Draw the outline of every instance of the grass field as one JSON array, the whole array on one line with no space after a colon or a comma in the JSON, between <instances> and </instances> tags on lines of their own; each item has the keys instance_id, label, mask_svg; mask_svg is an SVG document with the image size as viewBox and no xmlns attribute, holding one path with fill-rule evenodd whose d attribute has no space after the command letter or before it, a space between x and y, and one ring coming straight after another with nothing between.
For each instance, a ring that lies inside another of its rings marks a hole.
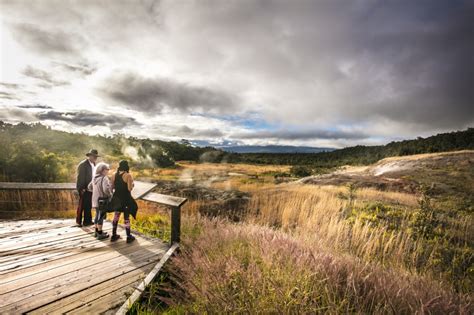
<instances>
[{"instance_id":1,"label":"grass field","mask_svg":"<svg viewBox=\"0 0 474 315\"><path fill-rule=\"evenodd\" d=\"M332 314L351 313L398 313L469 314L474 312L474 217L469 199L474 178L472 164L454 165L440 163L398 176L411 176L419 181L420 187L415 193L375 189L354 185L319 185L279 181L279 174L288 172L288 166L265 166L221 164L197 164L183 162L174 170L145 170L135 173L135 177L149 177L154 179L177 181L189 190L196 186L227 191L239 190L248 193L250 197L238 214L238 223L225 219L225 202L223 212L211 215L204 210L215 203L201 198L191 199L183 209L181 253L166 266L165 271L145 293L143 299L135 305L131 313L326 313ZM169 236L169 222L167 210L141 202L139 216L132 224L132 229L168 240ZM429 165L422 155L415 159Z\"/></svg>"}]
</instances>

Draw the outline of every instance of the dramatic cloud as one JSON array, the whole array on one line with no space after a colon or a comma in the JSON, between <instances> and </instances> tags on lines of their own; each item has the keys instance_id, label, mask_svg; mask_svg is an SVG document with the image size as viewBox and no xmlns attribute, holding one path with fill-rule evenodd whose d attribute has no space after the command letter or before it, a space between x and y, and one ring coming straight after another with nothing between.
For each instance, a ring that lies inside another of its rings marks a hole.
<instances>
[{"instance_id":1,"label":"dramatic cloud","mask_svg":"<svg viewBox=\"0 0 474 315\"><path fill-rule=\"evenodd\" d=\"M120 129L131 125L135 126L139 125L135 119L133 118L116 115L106 115L95 113L90 111L68 112L49 111L47 112L42 112L37 114L36 117L41 120L65 121L79 126L108 126L112 129Z\"/></svg>"},{"instance_id":2,"label":"dramatic cloud","mask_svg":"<svg viewBox=\"0 0 474 315\"><path fill-rule=\"evenodd\" d=\"M26 47L45 54L67 54L76 53L86 45L85 41L82 36L72 33L67 33L57 29L52 31L44 29L39 25L29 24L25 23L16 24L12 29L17 40Z\"/></svg>"},{"instance_id":3,"label":"dramatic cloud","mask_svg":"<svg viewBox=\"0 0 474 315\"><path fill-rule=\"evenodd\" d=\"M1 106L0 104L0 121L21 122L32 122L38 119L31 113L25 110L13 107L5 106Z\"/></svg>"},{"instance_id":4,"label":"dramatic cloud","mask_svg":"<svg viewBox=\"0 0 474 315\"><path fill-rule=\"evenodd\" d=\"M176 130L176 135L179 136L187 137L191 137L216 138L223 137L224 133L221 131L217 129L194 129L185 125Z\"/></svg>"},{"instance_id":5,"label":"dramatic cloud","mask_svg":"<svg viewBox=\"0 0 474 315\"><path fill-rule=\"evenodd\" d=\"M69 84L69 82L62 80L55 79L50 73L40 69L32 67L33 66L27 66L22 72L25 76L33 78L38 80L41 81L40 85L46 88L50 88L54 86L58 86L67 85Z\"/></svg>"},{"instance_id":6,"label":"dramatic cloud","mask_svg":"<svg viewBox=\"0 0 474 315\"><path fill-rule=\"evenodd\" d=\"M194 86L163 78L145 78L137 74L127 73L108 78L104 86L98 90L113 100L123 104L127 107L141 111L148 112L159 112L165 107L182 111L187 111L192 109L211 110L219 112L229 111L235 108L237 99L222 91L213 90L209 88Z\"/></svg>"},{"instance_id":7,"label":"dramatic cloud","mask_svg":"<svg viewBox=\"0 0 474 315\"><path fill-rule=\"evenodd\" d=\"M53 65L59 66L67 71L77 73L82 76L87 76L92 74L96 71L98 69L86 63L79 64L73 65L75 64L70 64L59 62L53 62Z\"/></svg>"},{"instance_id":8,"label":"dramatic cloud","mask_svg":"<svg viewBox=\"0 0 474 315\"><path fill-rule=\"evenodd\" d=\"M3 57L0 81L12 84L12 88L36 93L21 99L24 104L48 104L58 112L93 111L102 116L117 109L141 122L141 128L125 130L133 135L198 138L211 141L230 138L234 141L324 146L333 146L388 142L395 139L417 137L474 126L474 90L472 86L474 75L474 2L467 0L439 1L383 0L304 0L200 1L146 0L126 1L6 0L0 2L0 13ZM6 91L1 95L4 102L14 102L10 97L19 95L3 84ZM37 81L49 88L37 90ZM260 118L253 121L250 113Z\"/></svg>"}]
</instances>

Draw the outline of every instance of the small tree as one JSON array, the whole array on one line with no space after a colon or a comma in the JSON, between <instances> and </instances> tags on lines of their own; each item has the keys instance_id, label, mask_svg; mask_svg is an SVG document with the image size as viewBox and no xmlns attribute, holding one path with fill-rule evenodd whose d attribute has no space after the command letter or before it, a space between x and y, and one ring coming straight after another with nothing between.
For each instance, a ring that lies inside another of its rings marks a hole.
<instances>
[{"instance_id":1,"label":"small tree","mask_svg":"<svg viewBox=\"0 0 474 315\"><path fill-rule=\"evenodd\" d=\"M174 166L175 165L175 161L167 154L167 152L160 148L155 148L157 149L154 149L150 156L154 163L159 167L165 168Z\"/></svg>"},{"instance_id":2,"label":"small tree","mask_svg":"<svg viewBox=\"0 0 474 315\"><path fill-rule=\"evenodd\" d=\"M290 170L290 172L293 176L298 177L303 177L310 176L312 173L312 169L307 166L298 165L296 166L292 166Z\"/></svg>"},{"instance_id":3,"label":"small tree","mask_svg":"<svg viewBox=\"0 0 474 315\"><path fill-rule=\"evenodd\" d=\"M411 227L412 233L415 237L418 236L426 238L433 238L435 235L435 230L439 223L436 212L431 203L431 200L428 195L428 191L425 187L421 187L422 193L419 202L419 209L414 213L413 218L411 222Z\"/></svg>"}]
</instances>

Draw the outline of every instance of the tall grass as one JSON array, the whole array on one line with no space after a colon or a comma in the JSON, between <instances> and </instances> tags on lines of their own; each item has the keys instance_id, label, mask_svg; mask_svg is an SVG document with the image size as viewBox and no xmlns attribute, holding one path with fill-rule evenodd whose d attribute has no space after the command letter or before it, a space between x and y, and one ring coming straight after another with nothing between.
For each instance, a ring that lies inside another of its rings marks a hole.
<instances>
[{"instance_id":1,"label":"tall grass","mask_svg":"<svg viewBox=\"0 0 474 315\"><path fill-rule=\"evenodd\" d=\"M0 219L9 219L40 218L46 218L69 217L73 216L78 202L78 197L73 191L67 190L0 190Z\"/></svg>"},{"instance_id":2,"label":"tall grass","mask_svg":"<svg viewBox=\"0 0 474 315\"><path fill-rule=\"evenodd\" d=\"M448 219L430 229L433 230L431 237L422 237L415 234L413 221L419 214L420 209L414 208L415 196L397 193L385 193L368 189L357 192L356 200L351 202L344 197L345 187L292 185L287 185L286 188L262 190L254 192L248 208L247 222L274 227L312 239L314 243L329 250L352 255L368 263L375 263L422 274L424 273L440 281L447 281L461 292L471 292L473 288L472 265L474 253L472 246L473 218L469 216L458 217L458 221L454 222L450 226ZM374 207L374 214L369 211L373 209L367 206L367 199L379 202ZM390 220L397 220L397 228L393 228ZM379 201L392 202L392 206L387 206ZM431 225L431 222L422 223Z\"/></svg>"},{"instance_id":3,"label":"tall grass","mask_svg":"<svg viewBox=\"0 0 474 315\"><path fill-rule=\"evenodd\" d=\"M180 255L175 258L168 269L176 272L173 277L176 286L168 289L172 297L165 300L171 307L170 313L178 312L191 313L327 313L331 314L352 313L434 313L442 314L455 313L468 313L472 309L468 297L456 294L439 283L423 276L395 269L384 268L379 265L361 261L355 257L327 249L313 240L254 224L230 224L224 220L194 219L184 220L185 230L194 232L186 234Z\"/></svg>"}]
</instances>

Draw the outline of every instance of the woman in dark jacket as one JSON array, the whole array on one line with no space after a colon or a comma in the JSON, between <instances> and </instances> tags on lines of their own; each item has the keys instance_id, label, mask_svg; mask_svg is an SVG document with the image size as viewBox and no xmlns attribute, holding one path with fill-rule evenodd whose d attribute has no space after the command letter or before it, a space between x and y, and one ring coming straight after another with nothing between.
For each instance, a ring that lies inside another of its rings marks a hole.
<instances>
[{"instance_id":1,"label":"woman in dark jacket","mask_svg":"<svg viewBox=\"0 0 474 315\"><path fill-rule=\"evenodd\" d=\"M129 166L127 160L120 160L119 166L115 175L112 179L112 186L114 190L114 197L116 206L114 206L115 212L113 220L113 227L111 240L112 242L117 240L121 237L117 233L117 227L121 212L124 212L124 221L127 237L127 243L132 243L135 239L135 237L131 235L130 226L130 218L129 218L131 211L135 210L136 204L131 195L131 192L134 186L132 175L129 172Z\"/></svg>"}]
</instances>

